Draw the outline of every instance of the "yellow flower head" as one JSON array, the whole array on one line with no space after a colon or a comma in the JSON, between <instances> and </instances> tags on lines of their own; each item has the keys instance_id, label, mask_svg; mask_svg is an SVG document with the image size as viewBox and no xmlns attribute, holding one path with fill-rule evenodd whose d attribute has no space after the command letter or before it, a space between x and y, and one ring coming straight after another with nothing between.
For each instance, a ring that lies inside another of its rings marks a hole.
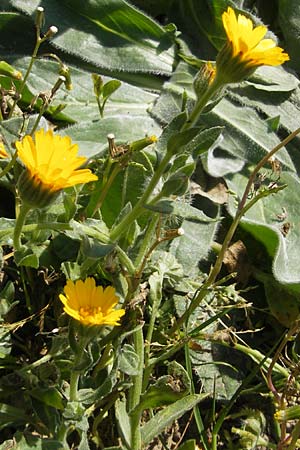
<instances>
[{"instance_id":1,"label":"yellow flower head","mask_svg":"<svg viewBox=\"0 0 300 450\"><path fill-rule=\"evenodd\" d=\"M96 286L94 278L89 277L85 281L79 280L75 282L68 280L64 290L65 295L60 294L59 297L64 306L64 311L69 315L80 322L85 325L108 325L112 326L119 325L119 320L125 313L124 309L115 310L114 308L119 300L115 293L115 289L111 286L105 288L104 290L102 286Z\"/></svg>"},{"instance_id":2,"label":"yellow flower head","mask_svg":"<svg viewBox=\"0 0 300 450\"><path fill-rule=\"evenodd\" d=\"M0 158L7 158L9 156L5 149L3 142L0 141Z\"/></svg>"},{"instance_id":3,"label":"yellow flower head","mask_svg":"<svg viewBox=\"0 0 300 450\"><path fill-rule=\"evenodd\" d=\"M16 141L16 147L18 151L18 156L27 168L32 179L45 190L49 192L57 192L65 188L79 184L97 180L97 176L92 173L89 169L77 169L86 162L87 158L77 156L78 150L78 144L72 144L70 137L64 136L54 135L52 130L44 131L43 128L36 132L33 140L31 136L27 135L20 141Z\"/></svg>"},{"instance_id":4,"label":"yellow flower head","mask_svg":"<svg viewBox=\"0 0 300 450\"><path fill-rule=\"evenodd\" d=\"M267 31L267 27L261 25L254 28L253 23L250 19L241 14L236 15L234 10L229 6L227 10L223 13L222 20L228 41L220 52L217 58L217 71L221 71L225 72L225 82L231 82L240 81L250 75L258 67L262 65L268 65L275 66L280 65L289 60L289 56L282 48L278 47L273 39L263 39ZM224 75L220 73L221 78Z\"/></svg>"},{"instance_id":5,"label":"yellow flower head","mask_svg":"<svg viewBox=\"0 0 300 450\"><path fill-rule=\"evenodd\" d=\"M242 14L238 14L238 19L233 9L228 7L227 11L223 13L222 18L223 24L229 41L231 42L233 50L233 56L239 55L242 60L255 67L262 65L268 65L275 66L283 64L285 61L290 60L288 54L284 52L282 48L276 46L276 43L271 39L263 39L267 31L267 27L263 26L258 26L253 29L253 22Z\"/></svg>"}]
</instances>

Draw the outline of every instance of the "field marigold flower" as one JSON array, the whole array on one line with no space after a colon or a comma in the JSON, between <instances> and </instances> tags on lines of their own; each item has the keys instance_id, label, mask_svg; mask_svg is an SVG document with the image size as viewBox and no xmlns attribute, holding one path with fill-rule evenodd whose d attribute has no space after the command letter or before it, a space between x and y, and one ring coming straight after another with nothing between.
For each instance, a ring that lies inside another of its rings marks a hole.
<instances>
[{"instance_id":1,"label":"field marigold flower","mask_svg":"<svg viewBox=\"0 0 300 450\"><path fill-rule=\"evenodd\" d=\"M80 322L85 325L107 325L114 326L119 325L119 320L125 313L124 309L115 310L114 308L119 300L115 293L115 289L111 286L106 287L104 290L102 286L96 286L94 278L89 277L84 281L78 279L75 283L69 279L64 289L64 295L60 293L59 297L64 306L64 311L69 315Z\"/></svg>"},{"instance_id":2,"label":"field marigold flower","mask_svg":"<svg viewBox=\"0 0 300 450\"><path fill-rule=\"evenodd\" d=\"M9 156L5 149L3 142L0 142L0 158L7 158Z\"/></svg>"},{"instance_id":3,"label":"field marigold flower","mask_svg":"<svg viewBox=\"0 0 300 450\"><path fill-rule=\"evenodd\" d=\"M237 16L232 8L228 7L227 11L223 12L222 19L223 24L227 37L227 42L217 57L217 70L219 76L227 83L241 81L253 73L256 68L262 65L268 65L275 66L280 65L289 60L289 56L282 48L278 47L273 39L263 39L267 31L267 27L261 25L254 28L253 23L250 19L241 14Z\"/></svg>"},{"instance_id":4,"label":"field marigold flower","mask_svg":"<svg viewBox=\"0 0 300 450\"><path fill-rule=\"evenodd\" d=\"M41 129L35 133L34 140L28 135L23 138L22 141L16 141L16 147L18 152L18 156L25 166L27 170L20 176L18 184L19 189L22 200L33 206L40 207L47 206L53 197L54 199L62 189L79 184L97 180L97 176L92 173L89 169L77 169L86 162L87 158L78 156L78 144L72 144L70 137L66 136L54 135L52 130L45 131Z\"/></svg>"}]
</instances>

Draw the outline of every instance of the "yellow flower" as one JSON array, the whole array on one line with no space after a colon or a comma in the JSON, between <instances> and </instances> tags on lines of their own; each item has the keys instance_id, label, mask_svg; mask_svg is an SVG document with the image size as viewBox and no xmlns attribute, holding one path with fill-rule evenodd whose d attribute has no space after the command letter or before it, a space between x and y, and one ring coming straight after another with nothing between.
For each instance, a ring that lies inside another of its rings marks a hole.
<instances>
[{"instance_id":1,"label":"yellow flower","mask_svg":"<svg viewBox=\"0 0 300 450\"><path fill-rule=\"evenodd\" d=\"M69 315L80 322L85 325L108 325L112 326L119 325L119 320L125 313L124 309L115 310L114 308L118 301L119 300L115 293L115 289L111 286L105 288L104 290L102 286L96 286L94 278L89 277L85 281L79 280L75 282L68 280L64 290L65 295L60 294L59 297L64 306L64 311Z\"/></svg>"},{"instance_id":2,"label":"yellow flower","mask_svg":"<svg viewBox=\"0 0 300 450\"><path fill-rule=\"evenodd\" d=\"M224 12L222 16L223 25L227 35L228 40L231 42L233 50L233 56L239 55L242 60L255 67L262 65L270 65L275 66L283 64L285 61L290 60L288 54L284 52L282 48L276 46L276 43L271 39L263 39L267 31L267 27L263 26L257 26L255 29L251 20L240 13L236 19L236 14L232 8L228 7L227 12Z\"/></svg>"},{"instance_id":3,"label":"yellow flower","mask_svg":"<svg viewBox=\"0 0 300 450\"><path fill-rule=\"evenodd\" d=\"M77 156L78 150L78 145L71 143L70 137L64 136L54 135L52 130L45 132L42 128L35 133L35 142L29 134L25 136L22 141L16 141L16 147L18 151L18 156L25 165L29 172L31 177L46 190L52 192L56 192L68 187L97 180L97 176L93 174L89 169L77 169L86 162L87 158Z\"/></svg>"},{"instance_id":4,"label":"yellow flower","mask_svg":"<svg viewBox=\"0 0 300 450\"><path fill-rule=\"evenodd\" d=\"M0 141L0 158L7 158L9 156L5 149L3 142Z\"/></svg>"},{"instance_id":5,"label":"yellow flower","mask_svg":"<svg viewBox=\"0 0 300 450\"><path fill-rule=\"evenodd\" d=\"M240 81L250 75L258 67L262 65L268 65L275 66L280 65L289 60L289 56L282 48L278 47L273 39L263 39L267 31L267 27L261 25L254 28L251 20L240 13L237 18L235 12L230 6L223 14L222 20L228 41L220 52L217 58L217 70L225 82L231 82Z\"/></svg>"}]
</instances>

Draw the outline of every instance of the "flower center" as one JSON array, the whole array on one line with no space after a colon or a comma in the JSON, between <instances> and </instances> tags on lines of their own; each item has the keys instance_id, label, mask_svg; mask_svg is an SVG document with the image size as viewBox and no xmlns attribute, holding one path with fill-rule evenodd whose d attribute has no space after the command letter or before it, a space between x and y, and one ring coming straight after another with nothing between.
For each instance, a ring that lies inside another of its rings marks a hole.
<instances>
[{"instance_id":1,"label":"flower center","mask_svg":"<svg viewBox=\"0 0 300 450\"><path fill-rule=\"evenodd\" d=\"M85 318L89 316L94 316L100 314L101 314L101 307L98 307L86 306L84 307L80 307L79 312L82 317Z\"/></svg>"}]
</instances>

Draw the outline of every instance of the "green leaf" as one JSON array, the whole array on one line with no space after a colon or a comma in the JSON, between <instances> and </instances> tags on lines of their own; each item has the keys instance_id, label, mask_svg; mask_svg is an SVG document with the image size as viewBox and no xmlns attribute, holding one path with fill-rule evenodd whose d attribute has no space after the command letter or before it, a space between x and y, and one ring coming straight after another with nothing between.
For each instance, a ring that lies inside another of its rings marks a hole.
<instances>
[{"instance_id":1,"label":"green leaf","mask_svg":"<svg viewBox=\"0 0 300 450\"><path fill-rule=\"evenodd\" d=\"M244 106L238 106L225 97L214 107L212 111L202 116L202 121L207 126L213 126L217 125L225 127L226 131L223 132L223 139L218 146L234 157L244 161L256 163L268 152L281 142L275 133L270 130L267 123L261 119L258 113L252 109ZM277 156L280 162L290 169L294 171L294 165L289 155L283 148ZM225 167L222 174L213 172L213 163L210 161L209 171L217 176L223 175L228 172ZM251 127L248 126L251 121Z\"/></svg>"},{"instance_id":2,"label":"green leaf","mask_svg":"<svg viewBox=\"0 0 300 450\"><path fill-rule=\"evenodd\" d=\"M89 73L74 66L69 66L72 79L73 89L69 91L62 87L56 94L52 103L53 108L63 103L65 107L63 114L59 114L52 117L57 121L65 121L69 123L82 122L87 126L87 122L97 121L97 128L100 133L98 142L95 137L95 142L104 144L107 148L107 134L112 133L116 134L116 144L122 137L118 132L118 127L101 132L98 107L94 91L93 80ZM138 124L140 133L130 136L128 132L125 141L137 139L143 137L143 134L160 134L160 129L150 117L147 111L149 107L157 98L157 94L145 90L125 83L122 83L119 89L111 94L105 108L105 118L112 117L116 120L118 116L123 123L134 117ZM23 93L22 98L23 104L29 105L34 96L42 92L49 92L58 78L59 65L55 62L51 60L39 59L35 63L26 84L26 88ZM9 61L25 73L30 62L30 58L26 57L12 57L10 54ZM102 77L105 83L112 87L120 83L118 80L113 80L108 77ZM1 82L7 89L11 86L8 77L5 83ZM145 128L146 123L152 123L149 129ZM119 126L120 130L125 130L125 126ZM19 83L15 82L18 88ZM87 156L94 153L90 152Z\"/></svg>"},{"instance_id":3,"label":"green leaf","mask_svg":"<svg viewBox=\"0 0 300 450\"><path fill-rule=\"evenodd\" d=\"M299 317L300 313L300 307L299 296L289 290L288 285L283 285L279 283L275 280L273 276L254 269L254 274L255 278L263 282L267 301L271 312L274 317L283 325L287 328L291 327Z\"/></svg>"},{"instance_id":4,"label":"green leaf","mask_svg":"<svg viewBox=\"0 0 300 450\"><path fill-rule=\"evenodd\" d=\"M178 450L197 450L196 441L195 439L190 439L188 440L178 447Z\"/></svg>"},{"instance_id":5,"label":"green leaf","mask_svg":"<svg viewBox=\"0 0 300 450\"><path fill-rule=\"evenodd\" d=\"M176 153L180 152L181 147L185 146L186 145L196 136L198 132L198 128L190 128L190 129L180 132L178 132L172 135L168 141L167 150Z\"/></svg>"},{"instance_id":6,"label":"green leaf","mask_svg":"<svg viewBox=\"0 0 300 450\"><path fill-rule=\"evenodd\" d=\"M161 376L152 384L148 388L141 397L140 403L137 405L136 409L140 410L141 412L146 409L155 408L171 404L184 397L190 392L191 384L188 374L182 366L174 360L168 366L168 375Z\"/></svg>"},{"instance_id":7,"label":"green leaf","mask_svg":"<svg viewBox=\"0 0 300 450\"><path fill-rule=\"evenodd\" d=\"M292 91L297 88L299 83L297 77L291 73L287 72L284 68L280 66L276 67L272 66L263 66L256 69L254 73L245 83L247 85L251 85L256 89L260 91L279 92L288 92Z\"/></svg>"},{"instance_id":8,"label":"green leaf","mask_svg":"<svg viewBox=\"0 0 300 450\"><path fill-rule=\"evenodd\" d=\"M36 253L34 253L33 249L25 247L20 250L16 251L15 251L14 255L15 261L18 266L23 266L32 267L36 269L39 267L39 259Z\"/></svg>"},{"instance_id":9,"label":"green leaf","mask_svg":"<svg viewBox=\"0 0 300 450\"><path fill-rule=\"evenodd\" d=\"M42 388L36 387L27 392L33 397L39 400L45 404L45 405L50 406L56 409L63 410L64 410L66 401L65 403L63 396L55 387Z\"/></svg>"},{"instance_id":10,"label":"green leaf","mask_svg":"<svg viewBox=\"0 0 300 450\"><path fill-rule=\"evenodd\" d=\"M82 255L86 258L94 260L98 260L101 258L103 258L109 254L114 250L115 246L114 244L104 244L100 243L94 239L83 236L81 248Z\"/></svg>"},{"instance_id":11,"label":"green leaf","mask_svg":"<svg viewBox=\"0 0 300 450\"><path fill-rule=\"evenodd\" d=\"M148 444L156 436L175 421L200 402L208 396L204 394L193 394L176 401L159 412L144 425L141 430L142 437L142 441L144 445Z\"/></svg>"},{"instance_id":12,"label":"green leaf","mask_svg":"<svg viewBox=\"0 0 300 450\"><path fill-rule=\"evenodd\" d=\"M158 202L153 207L147 204L147 208L161 212L167 214L172 214L181 218L197 223L206 223L215 222L219 220L219 218L214 218L207 216L204 212L199 209L194 207L188 203L184 203L178 200L162 200Z\"/></svg>"},{"instance_id":13,"label":"green leaf","mask_svg":"<svg viewBox=\"0 0 300 450\"><path fill-rule=\"evenodd\" d=\"M219 345L201 340L199 343L201 347L201 351L190 350L190 355L194 373L202 383L205 392L213 393L217 400L230 400L239 387L241 383L244 373L235 368L234 365L243 365L237 358L239 357L238 353L233 354L232 349L229 350Z\"/></svg>"},{"instance_id":14,"label":"green leaf","mask_svg":"<svg viewBox=\"0 0 300 450\"><path fill-rule=\"evenodd\" d=\"M10 425L16 426L24 424L30 422L30 419L28 415L24 413L24 411L18 408L5 404L1 403L3 404L0 404L0 429L1 429L7 426L12 426Z\"/></svg>"},{"instance_id":15,"label":"green leaf","mask_svg":"<svg viewBox=\"0 0 300 450\"><path fill-rule=\"evenodd\" d=\"M27 432L25 433L18 432L14 435L16 444L13 448L16 450L33 450L31 449L38 450L65 450L64 446L59 442L53 439L49 439L44 437L42 438Z\"/></svg>"},{"instance_id":16,"label":"green leaf","mask_svg":"<svg viewBox=\"0 0 300 450\"><path fill-rule=\"evenodd\" d=\"M256 205L248 211L240 224L259 241L264 245L269 254L273 259L273 273L276 280L283 284L288 284L291 290L300 293L300 280L298 266L298 261L299 257L298 250L300 243L300 231L297 225L298 221L298 213L300 206L300 182L298 177L294 174L289 172L283 171L278 182L280 184L286 184L288 187L273 195L270 195L258 201ZM248 170L243 172L226 178L229 188L241 196L248 180L249 174ZM275 181L270 169L264 182L263 188L267 189L268 184ZM230 204L230 213L234 214L235 209L232 198Z\"/></svg>"},{"instance_id":17,"label":"green leaf","mask_svg":"<svg viewBox=\"0 0 300 450\"><path fill-rule=\"evenodd\" d=\"M0 294L0 317L5 316L18 302L15 298L15 288L13 282L9 280L5 285L1 291Z\"/></svg>"},{"instance_id":18,"label":"green leaf","mask_svg":"<svg viewBox=\"0 0 300 450\"><path fill-rule=\"evenodd\" d=\"M180 204L177 202L175 208L175 215L178 211L178 216L185 218L181 225L184 233L180 238L173 240L170 245L170 251L177 259L179 263L183 265L184 273L189 276L192 276L199 273L199 261L207 257L208 253L210 250L210 246L218 227L219 213L219 209L211 204L209 213L210 217L206 216L201 210L187 204Z\"/></svg>"},{"instance_id":19,"label":"green leaf","mask_svg":"<svg viewBox=\"0 0 300 450\"><path fill-rule=\"evenodd\" d=\"M286 49L290 57L290 65L295 69L299 71L300 67L299 58L300 43L298 38L300 30L300 3L296 0L279 0L278 5L278 17L280 25L286 44Z\"/></svg>"},{"instance_id":20,"label":"green leaf","mask_svg":"<svg viewBox=\"0 0 300 450\"><path fill-rule=\"evenodd\" d=\"M104 84L103 89L103 98L105 99L111 96L115 91L119 89L122 84L119 80L111 80Z\"/></svg>"},{"instance_id":21,"label":"green leaf","mask_svg":"<svg viewBox=\"0 0 300 450\"><path fill-rule=\"evenodd\" d=\"M143 14L123 0L116 0L112 1L102 0L93 1L89 0L83 2L79 0L48 0L45 15L45 29L54 24L58 27L59 31L51 41L57 48L75 56L82 61L86 61L102 68L119 71L160 73L168 75L172 72L173 56L173 43L167 32L153 20ZM30 15L34 15L35 10L40 4L40 0L11 0L12 6Z\"/></svg>"},{"instance_id":22,"label":"green leaf","mask_svg":"<svg viewBox=\"0 0 300 450\"><path fill-rule=\"evenodd\" d=\"M193 50L195 54L202 58L210 59L214 59L216 53L215 48L220 48L223 44L225 39L225 35L222 23L221 16L223 12L228 7L228 0L203 0L199 2L198 0L176 0L176 8L173 1L168 12L168 17L169 21L175 22L178 28L182 31L184 40L188 42L189 45Z\"/></svg>"},{"instance_id":23,"label":"green leaf","mask_svg":"<svg viewBox=\"0 0 300 450\"><path fill-rule=\"evenodd\" d=\"M129 415L128 415L126 407L126 400L124 396L122 399L118 399L115 403L115 411L116 417L122 440L125 444L128 449L130 448L131 438L131 428Z\"/></svg>"},{"instance_id":24,"label":"green leaf","mask_svg":"<svg viewBox=\"0 0 300 450\"><path fill-rule=\"evenodd\" d=\"M119 369L124 373L128 375L133 376L138 374L139 359L133 347L130 344L126 344L122 347L119 359Z\"/></svg>"}]
</instances>

